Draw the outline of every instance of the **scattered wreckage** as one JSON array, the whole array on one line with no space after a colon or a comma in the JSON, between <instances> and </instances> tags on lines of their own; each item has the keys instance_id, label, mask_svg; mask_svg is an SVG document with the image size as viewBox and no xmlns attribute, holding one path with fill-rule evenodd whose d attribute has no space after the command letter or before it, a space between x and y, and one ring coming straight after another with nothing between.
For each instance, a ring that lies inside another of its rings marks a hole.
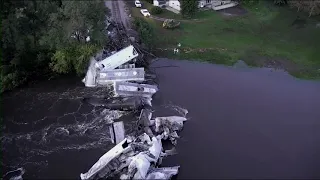
<instances>
[{"instance_id":1,"label":"scattered wreckage","mask_svg":"<svg viewBox=\"0 0 320 180\"><path fill-rule=\"evenodd\" d=\"M106 86L111 85L114 83L118 83L118 86L115 84L119 93L119 95L127 93L130 94L134 94L133 91L140 92L137 94L141 94L141 89L149 94L149 97L153 95L157 90L157 86L153 85L139 85L139 82L145 82L145 72L144 68L136 68L135 65L131 64L130 61L135 62L138 55L137 50L131 45L108 57L100 61L93 58L91 59L85 78L81 81L83 81L86 87ZM130 83L120 83L121 82L132 82Z\"/></svg>"},{"instance_id":2,"label":"scattered wreckage","mask_svg":"<svg viewBox=\"0 0 320 180\"><path fill-rule=\"evenodd\" d=\"M95 106L99 106L107 108L105 109L116 110L127 111L140 110L144 108L152 106L151 101L152 100L151 98L131 97L117 97L105 98L93 97L89 97L87 98L83 98L82 102Z\"/></svg>"},{"instance_id":3,"label":"scattered wreckage","mask_svg":"<svg viewBox=\"0 0 320 180\"><path fill-rule=\"evenodd\" d=\"M144 74L145 76L144 68L125 68L127 69L122 69L108 70L99 73L96 80L98 84L103 85L107 85L114 82L121 81L144 81L145 79Z\"/></svg>"},{"instance_id":4,"label":"scattered wreckage","mask_svg":"<svg viewBox=\"0 0 320 180\"><path fill-rule=\"evenodd\" d=\"M177 133L182 130L184 122L188 119L179 116L159 117L152 118L152 106L151 101L153 96L158 90L157 85L151 85L146 78L153 77L150 75L146 75L144 67L137 67L139 54L133 45L130 45L117 52L107 53L110 56L103 58L91 58L89 66L85 78L82 80L86 87L112 87L114 96L108 98L94 97L84 98L82 102L97 106L101 106L110 110L133 111L141 111L137 121L137 137L130 135L126 135L124 121L108 122L111 140L116 145L106 153L85 173L80 174L81 180L88 179L112 178L125 179L169 179L173 176L178 174L180 166L168 167L160 167L163 158L169 156L176 154L175 148L164 150L162 144L162 140L168 140L175 146L179 137Z\"/></svg>"},{"instance_id":5,"label":"scattered wreckage","mask_svg":"<svg viewBox=\"0 0 320 180\"><path fill-rule=\"evenodd\" d=\"M157 86L153 85L145 84L141 84L125 82L115 82L114 85L114 92L116 96L137 96L147 98L151 98L158 90Z\"/></svg>"},{"instance_id":6,"label":"scattered wreckage","mask_svg":"<svg viewBox=\"0 0 320 180\"><path fill-rule=\"evenodd\" d=\"M176 154L175 149L168 150L164 151L162 145L161 141L166 139L169 134L177 134L177 131L182 129L181 121L182 123L187 119L184 117L172 116L170 117L165 117L155 118L155 123L150 123L150 124L143 122L146 126L150 125L151 129L158 134L156 135L150 136L144 133L136 138L129 136L125 138L109 151L102 156L86 173L82 173L80 176L82 180L87 179L111 178L130 179L169 179L173 176L178 174L179 166L158 168L162 161L162 158ZM147 119L151 119L150 113L146 110ZM170 136L170 140L174 140L179 137L175 135L176 136ZM123 133L119 136L123 137ZM120 126L123 126L121 121ZM172 125L176 123L176 126ZM170 129L167 131L164 129Z\"/></svg>"},{"instance_id":7,"label":"scattered wreckage","mask_svg":"<svg viewBox=\"0 0 320 180\"><path fill-rule=\"evenodd\" d=\"M96 68L99 68L101 72L104 72L106 70L112 70L132 60L137 57L138 57L138 53L136 49L131 45L127 47L126 47L106 58L101 61L95 63Z\"/></svg>"}]
</instances>

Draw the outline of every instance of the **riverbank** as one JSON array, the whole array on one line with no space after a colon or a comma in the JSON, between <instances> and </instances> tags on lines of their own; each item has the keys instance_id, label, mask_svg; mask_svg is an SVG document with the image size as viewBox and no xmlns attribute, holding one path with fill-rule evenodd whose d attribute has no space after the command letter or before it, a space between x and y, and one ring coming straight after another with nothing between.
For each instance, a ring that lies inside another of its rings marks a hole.
<instances>
[{"instance_id":1,"label":"riverbank","mask_svg":"<svg viewBox=\"0 0 320 180\"><path fill-rule=\"evenodd\" d=\"M162 57L168 57L176 59L184 59L197 60L220 64L233 65L237 60L241 59L251 66L264 67L272 67L278 69L284 69L296 77L310 79L320 79L320 57L318 52L320 34L317 25L319 21L319 17L307 18L308 14L298 13L294 10L287 7L277 7L270 3L262 2L250 7L244 7L246 14L234 15L225 11L221 12L209 11L202 11L198 13L194 20L181 22L180 28L173 30L162 29L162 22L149 18L144 19L154 28L156 36L154 53ZM155 15L162 17L179 19L179 15L174 15L165 11L164 15ZM137 17L142 17L138 8L132 7L132 16ZM178 43L181 43L181 50L179 54L173 54L173 49L176 48ZM144 7L151 9L152 5L144 1Z\"/></svg>"},{"instance_id":2,"label":"riverbank","mask_svg":"<svg viewBox=\"0 0 320 180\"><path fill-rule=\"evenodd\" d=\"M219 65L181 60L161 59L150 65L156 72L160 90L153 99L154 116L164 116L173 115L168 106L175 105L188 109L190 118L187 122L177 146L178 154L164 160L163 166L180 165L181 169L177 179L209 179L230 178L234 179L245 178L249 179L264 178L284 178L288 179L297 178L319 178L320 175L316 168L320 165L319 153L320 128L319 123L320 81L298 80L283 72L271 72L267 69L255 68L236 68ZM7 94L1 99L3 104L1 134L1 151L3 158L1 165L1 171L6 172L22 167L26 170L25 179L45 179L49 178L66 179L78 179L81 172L86 172L99 157L113 147L110 141L109 132L106 121L117 118L122 115L121 120L128 122L135 118L137 114L123 114L117 111L112 111L106 114L102 113L104 108L95 107L81 102L83 97L106 96L108 90L104 88L88 88L83 85L80 78L72 77L42 82Z\"/></svg>"}]
</instances>

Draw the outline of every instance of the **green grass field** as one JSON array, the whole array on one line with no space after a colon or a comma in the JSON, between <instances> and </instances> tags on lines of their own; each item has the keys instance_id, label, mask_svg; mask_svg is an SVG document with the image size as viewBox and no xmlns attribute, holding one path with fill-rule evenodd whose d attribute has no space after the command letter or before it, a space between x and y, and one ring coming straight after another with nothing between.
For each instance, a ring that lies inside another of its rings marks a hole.
<instances>
[{"instance_id":1,"label":"green grass field","mask_svg":"<svg viewBox=\"0 0 320 180\"><path fill-rule=\"evenodd\" d=\"M320 28L315 26L319 21L319 17L308 18L306 14L298 13L294 10L287 7L277 7L271 4L263 2L250 7L244 7L249 12L242 16L227 16L215 11L200 11L195 18L198 20L182 21L179 29L169 30L161 28L162 22L146 18L149 23L154 27L157 35L155 53L179 59L185 59L200 60L215 63L231 65L238 60L241 59L253 66L270 66L285 69L295 76L305 78L320 78ZM156 16L161 17L181 19L180 15L165 11L164 13ZM173 55L172 49L180 42L182 50L179 55ZM136 17L141 17L139 9L133 7L132 14ZM150 11L151 4L145 3ZM296 20L299 15L301 20Z\"/></svg>"}]
</instances>

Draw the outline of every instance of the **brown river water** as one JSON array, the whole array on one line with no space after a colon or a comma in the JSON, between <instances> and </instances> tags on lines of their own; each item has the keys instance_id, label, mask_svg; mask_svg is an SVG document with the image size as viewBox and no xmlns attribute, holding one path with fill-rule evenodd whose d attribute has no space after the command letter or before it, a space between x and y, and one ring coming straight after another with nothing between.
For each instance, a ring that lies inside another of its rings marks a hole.
<instances>
[{"instance_id":1,"label":"brown river water","mask_svg":"<svg viewBox=\"0 0 320 180\"><path fill-rule=\"evenodd\" d=\"M177 146L178 154L164 160L163 165L181 165L178 179L256 178L320 178L320 81L299 80L281 71L272 72L268 69L248 68L238 68L188 61L178 61L161 59L152 64L157 76L160 90L155 96L152 102L155 110L154 116L177 115L167 107L179 106L187 109L189 119L186 123ZM138 114L115 111L102 111L104 109L81 103L82 97L99 96L106 96L109 92L104 88L85 88L80 78L73 77L43 82L5 94L2 99L2 122L1 149L3 157L1 163L2 174L21 167L26 170L23 178L79 178L80 173L85 172L106 152L114 146L110 143L108 127L105 123L106 119L116 119L122 117L130 119L134 118Z\"/></svg>"}]
</instances>

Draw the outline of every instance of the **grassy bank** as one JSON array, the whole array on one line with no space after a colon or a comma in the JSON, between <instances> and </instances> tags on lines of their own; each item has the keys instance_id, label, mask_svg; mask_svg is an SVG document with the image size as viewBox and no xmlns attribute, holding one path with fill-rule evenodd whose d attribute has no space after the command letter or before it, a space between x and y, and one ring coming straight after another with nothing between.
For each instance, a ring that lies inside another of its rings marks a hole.
<instances>
[{"instance_id":1,"label":"grassy bank","mask_svg":"<svg viewBox=\"0 0 320 180\"><path fill-rule=\"evenodd\" d=\"M315 26L319 21L319 17L311 18L307 18L307 14L298 14L297 12L286 7L277 7L265 2L261 2L253 6L244 8L249 12L241 16L228 16L220 12L208 11L199 12L196 17L197 21L193 20L189 21L182 21L180 29L170 30L166 30L161 27L162 22L151 19L146 19L155 29L157 36L155 43L156 45L156 53L166 56L181 59L193 59L217 63L230 65L240 59L246 61L249 65L256 66L264 66L281 68L298 77L307 78L320 78L320 53L318 52L320 48L320 28ZM173 55L172 49L179 43L181 43L181 53L178 55ZM140 17L139 9L133 7L132 12L133 16ZM150 4L145 7L151 7Z\"/></svg>"}]
</instances>

